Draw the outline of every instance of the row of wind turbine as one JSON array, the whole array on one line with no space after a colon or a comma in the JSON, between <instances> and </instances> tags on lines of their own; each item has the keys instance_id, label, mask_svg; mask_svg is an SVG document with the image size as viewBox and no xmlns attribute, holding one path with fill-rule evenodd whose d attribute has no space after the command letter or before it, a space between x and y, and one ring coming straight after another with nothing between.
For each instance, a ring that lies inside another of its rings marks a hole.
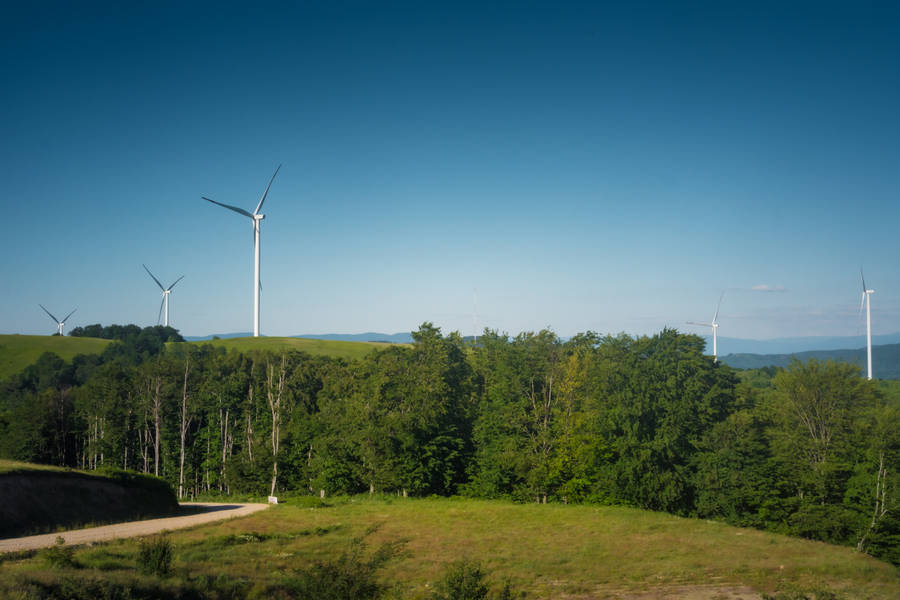
<instances>
[{"instance_id":1,"label":"row of wind turbine","mask_svg":"<svg viewBox=\"0 0 900 600\"><path fill-rule=\"evenodd\" d=\"M864 306L866 311L867 361L867 377L869 381L873 378L872 365L871 315L870 314L870 297L874 290L868 289L866 285L862 268L860 270L862 286L862 293L859 311L861 315ZM717 332L719 325L717 320L721 304L724 297L724 292L722 292L712 321L708 323L700 322L686 322L689 324L707 327L711 327L713 336L713 354L714 362L717 362Z\"/></svg>"}]
</instances>

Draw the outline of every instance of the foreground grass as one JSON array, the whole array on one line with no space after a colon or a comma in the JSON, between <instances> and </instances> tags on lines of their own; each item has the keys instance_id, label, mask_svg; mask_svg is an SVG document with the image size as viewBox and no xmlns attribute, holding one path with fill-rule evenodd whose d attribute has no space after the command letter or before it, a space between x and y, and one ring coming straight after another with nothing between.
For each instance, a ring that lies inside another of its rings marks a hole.
<instances>
[{"instance_id":1,"label":"foreground grass","mask_svg":"<svg viewBox=\"0 0 900 600\"><path fill-rule=\"evenodd\" d=\"M0 339L0 380L20 372L28 366L32 364L45 352L52 352L58 355L64 360L69 361L78 354L100 354L111 341L97 338L22 335L12 334L1 334Z\"/></svg>"},{"instance_id":2,"label":"foreground grass","mask_svg":"<svg viewBox=\"0 0 900 600\"><path fill-rule=\"evenodd\" d=\"M377 528L367 539L371 549L388 542L404 541L405 553L387 564L379 577L395 588L394 597L426 598L450 562L463 558L481 561L489 573L488 583L496 590L506 580L530 598L635 598L647 593L668 593L672 597L689 597L689 590L714 587L717 591L703 598L726 597L723 590L748 588L761 594L783 589L829 589L843 598L895 599L900 588L900 570L846 548L709 522L626 508L553 505L518 505L497 501L442 499L353 498L333 501L335 505L308 509L296 504L281 505L246 518L170 533L176 555L171 576L152 580L135 572L138 542L130 540L77 550L73 562L81 568L49 568L40 556L7 558L0 567L0 597L10 597L30 582L71 577L162 586L171 598L185 586L217 598L270 597L289 576L317 561L331 560L347 549L351 539Z\"/></svg>"},{"instance_id":3,"label":"foreground grass","mask_svg":"<svg viewBox=\"0 0 900 600\"><path fill-rule=\"evenodd\" d=\"M208 344L244 352L256 350L265 350L277 352L291 350L302 351L312 355L322 355L340 358L353 359L360 358L376 349L388 347L393 344L380 342L360 342L325 340L285 337L245 337L193 342L188 343L201 345Z\"/></svg>"}]
</instances>

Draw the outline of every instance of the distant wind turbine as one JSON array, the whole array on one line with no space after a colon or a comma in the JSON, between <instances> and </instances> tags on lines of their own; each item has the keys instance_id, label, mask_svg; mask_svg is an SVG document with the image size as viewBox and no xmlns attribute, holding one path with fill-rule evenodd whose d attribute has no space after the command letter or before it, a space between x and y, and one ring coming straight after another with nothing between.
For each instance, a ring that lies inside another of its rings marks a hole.
<instances>
[{"instance_id":1,"label":"distant wind turbine","mask_svg":"<svg viewBox=\"0 0 900 600\"><path fill-rule=\"evenodd\" d=\"M65 323L72 314L76 313L77 308L70 312L66 317L61 320L58 319L53 315L44 307L39 302L39 306L57 323L57 328L58 335L63 336L64 334L63 332Z\"/></svg>"},{"instance_id":2,"label":"distant wind turbine","mask_svg":"<svg viewBox=\"0 0 900 600\"><path fill-rule=\"evenodd\" d=\"M717 330L719 326L717 319L722 300L724 296L724 292L722 292L712 322L708 323L692 322L688 322L686 323L701 326L708 326L712 328L713 338L713 347L714 363L717 362Z\"/></svg>"},{"instance_id":3,"label":"distant wind turbine","mask_svg":"<svg viewBox=\"0 0 900 600\"><path fill-rule=\"evenodd\" d=\"M147 266L142 264L144 268L151 277L157 284L162 291L163 295L160 307L157 324L158 324L164 308L165 308L165 326L169 327L169 296L172 289L184 276L183 275L176 280L166 289L157 278L150 271Z\"/></svg>"},{"instance_id":4,"label":"distant wind turbine","mask_svg":"<svg viewBox=\"0 0 900 600\"><path fill-rule=\"evenodd\" d=\"M260 300L259 295L261 286L260 281L260 221L265 218L265 215L259 213L265 200L270 187L281 166L279 165L266 188L254 212L250 213L240 208L219 202L206 197L202 197L203 199L233 211L250 218L253 224L254 238L255 260L253 288L254 306L254 326L253 333L254 337L259 337L259 330Z\"/></svg>"},{"instance_id":5,"label":"distant wind turbine","mask_svg":"<svg viewBox=\"0 0 900 600\"><path fill-rule=\"evenodd\" d=\"M862 284L862 294L860 308L860 313L862 309L864 303L866 310L867 332L867 372L868 380L871 380L873 376L872 371L872 351L871 330L870 307L870 295L874 293L874 290L867 289L865 282L862 268L860 269Z\"/></svg>"},{"instance_id":6,"label":"distant wind turbine","mask_svg":"<svg viewBox=\"0 0 900 600\"><path fill-rule=\"evenodd\" d=\"M477 345L477 336L478 332L477 323L477 289L473 289L473 325L474 337L473 335L474 344Z\"/></svg>"}]
</instances>

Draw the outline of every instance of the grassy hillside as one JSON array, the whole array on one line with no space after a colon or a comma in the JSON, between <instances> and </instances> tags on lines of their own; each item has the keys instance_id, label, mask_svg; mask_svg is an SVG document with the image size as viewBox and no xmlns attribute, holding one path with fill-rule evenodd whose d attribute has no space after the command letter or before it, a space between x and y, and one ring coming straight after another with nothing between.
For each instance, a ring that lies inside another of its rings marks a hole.
<instances>
[{"instance_id":1,"label":"grassy hillside","mask_svg":"<svg viewBox=\"0 0 900 600\"><path fill-rule=\"evenodd\" d=\"M285 337L244 337L195 342L188 342L194 344L211 344L243 352L254 350L269 350L277 352L284 350L296 350L305 352L312 355L324 355L341 358L352 359L359 358L376 349L388 347L393 344L373 342L355 342Z\"/></svg>"},{"instance_id":2,"label":"grassy hillside","mask_svg":"<svg viewBox=\"0 0 900 600\"><path fill-rule=\"evenodd\" d=\"M731 354L721 357L720 360L732 367L744 369L755 369L768 366L787 367L794 357L804 363L811 358L821 360L832 360L840 362L846 362L858 365L864 371L867 359L865 347L860 349L808 351L792 354ZM900 379L900 344L873 345L873 376L880 379Z\"/></svg>"},{"instance_id":3,"label":"grassy hillside","mask_svg":"<svg viewBox=\"0 0 900 600\"><path fill-rule=\"evenodd\" d=\"M85 472L4 460L0 460L0 537L12 537L52 531L60 527L68 528L92 524L120 522L157 515L171 514L179 509L177 500L170 486L162 480L151 476L121 471Z\"/></svg>"},{"instance_id":4,"label":"grassy hillside","mask_svg":"<svg viewBox=\"0 0 900 600\"><path fill-rule=\"evenodd\" d=\"M69 362L76 354L99 354L112 341L96 338L20 335L1 334L0 339L0 380L19 372L36 361L40 355L46 352L52 352Z\"/></svg>"},{"instance_id":5,"label":"grassy hillside","mask_svg":"<svg viewBox=\"0 0 900 600\"><path fill-rule=\"evenodd\" d=\"M377 573L380 581L394 590L386 597L426 599L451 562L464 558L480 561L486 569L488 586L497 592L508 579L514 592L527 592L526 597L567 599L614 598L644 599L670 597L710 600L714 598L760 598L762 593L826 589L836 594L827 598L895 599L900 583L899 569L846 548L703 521L626 508L565 505L521 505L495 500L355 498L332 501L333 505L313 509L290 503L245 518L169 533L175 551L172 574L164 579L138 574L139 543L130 539L78 550L73 558L77 567L53 571L41 557L6 560L0 573L0 596L17 591L22 599L30 589L94 585L96 590L131 587L131 592L154 590L168 597L241 598L295 597L297 574L315 563L332 561L348 550L350 540L376 528L366 539L366 557L385 543L401 542L402 552Z\"/></svg>"}]
</instances>

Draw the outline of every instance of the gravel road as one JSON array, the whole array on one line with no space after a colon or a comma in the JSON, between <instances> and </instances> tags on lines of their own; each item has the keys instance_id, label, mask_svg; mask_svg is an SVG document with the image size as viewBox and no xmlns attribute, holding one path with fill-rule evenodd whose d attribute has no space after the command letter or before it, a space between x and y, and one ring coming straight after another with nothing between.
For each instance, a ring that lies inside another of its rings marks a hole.
<instances>
[{"instance_id":1,"label":"gravel road","mask_svg":"<svg viewBox=\"0 0 900 600\"><path fill-rule=\"evenodd\" d=\"M181 506L202 511L195 514L184 516L144 520L97 527L16 538L0 539L0 553L38 549L55 545L58 536L62 536L65 540L66 545L77 545L93 542L148 535L167 530L173 530L231 518L245 516L267 508L268 504L202 503L182 503Z\"/></svg>"}]
</instances>

